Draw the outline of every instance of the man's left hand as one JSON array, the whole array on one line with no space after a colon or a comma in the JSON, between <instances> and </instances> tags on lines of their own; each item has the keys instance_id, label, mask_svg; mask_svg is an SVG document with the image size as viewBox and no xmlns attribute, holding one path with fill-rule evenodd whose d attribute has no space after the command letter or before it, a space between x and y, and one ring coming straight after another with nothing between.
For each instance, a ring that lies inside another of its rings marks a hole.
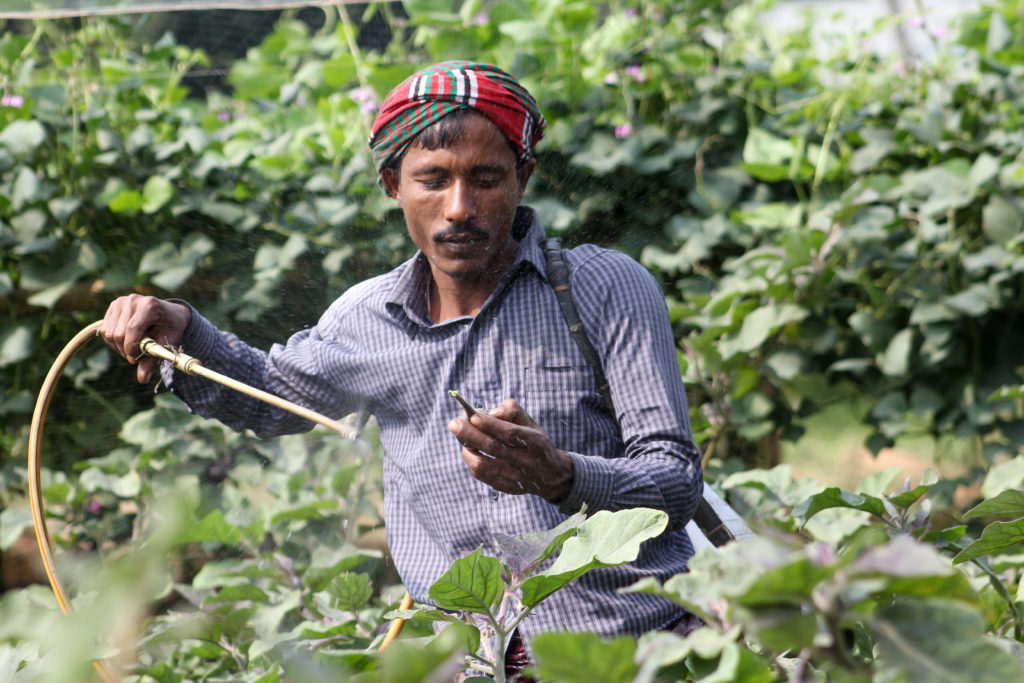
<instances>
[{"instance_id":1,"label":"man's left hand","mask_svg":"<svg viewBox=\"0 0 1024 683\"><path fill-rule=\"evenodd\" d=\"M461 453L474 477L495 489L510 494L535 494L555 503L567 495L573 483L573 464L569 454L557 449L548 435L514 399L506 399L499 407L485 413L478 413L470 419L456 417L447 426L463 445Z\"/></svg>"}]
</instances>

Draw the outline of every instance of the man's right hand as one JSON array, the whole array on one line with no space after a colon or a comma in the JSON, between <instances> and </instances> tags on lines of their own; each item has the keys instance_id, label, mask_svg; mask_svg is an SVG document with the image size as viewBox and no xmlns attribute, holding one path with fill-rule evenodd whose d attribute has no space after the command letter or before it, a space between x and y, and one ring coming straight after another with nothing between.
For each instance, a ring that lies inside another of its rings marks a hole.
<instances>
[{"instance_id":1,"label":"man's right hand","mask_svg":"<svg viewBox=\"0 0 1024 683\"><path fill-rule=\"evenodd\" d=\"M106 343L131 363L137 365L137 378L140 383L147 383L158 368L160 359L142 355L139 346L142 338L149 337L164 345L175 347L179 345L185 330L191 321L191 309L184 305L148 296L133 294L116 299L109 307L98 332Z\"/></svg>"}]
</instances>

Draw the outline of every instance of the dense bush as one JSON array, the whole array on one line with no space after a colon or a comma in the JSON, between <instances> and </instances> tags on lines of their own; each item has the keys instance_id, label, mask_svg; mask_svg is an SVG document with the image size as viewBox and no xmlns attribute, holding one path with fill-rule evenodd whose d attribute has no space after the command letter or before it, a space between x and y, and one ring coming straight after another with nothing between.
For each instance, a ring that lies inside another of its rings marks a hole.
<instances>
[{"instance_id":1,"label":"dense bush","mask_svg":"<svg viewBox=\"0 0 1024 683\"><path fill-rule=\"evenodd\" d=\"M857 494L791 481L784 467L724 476L738 467L776 464L779 441L796 439L806 419L839 401L864 406L873 451L911 432L973 446L989 502L1024 481L1022 275L1022 41L1019 0L965 17L959 34L936 38L936 59L906 66L868 54L852 37L823 48L813 28L776 36L757 22L763 4L688 0L598 4L568 0L459 4L424 0L369 7L392 27L393 41L381 52L359 49L358 21L336 8L317 32L286 16L266 39L230 68L229 91L189 97L188 78L209 59L168 36L141 46L132 39L144 18L37 23L0 41L3 104L0 111L0 295L6 315L0 324L1 549L26 528L23 464L28 417L44 373L66 339L101 314L111 297L133 291L187 297L217 323L262 346L310 323L341 290L406 259L411 252L398 212L377 186L365 142L376 103L397 81L426 63L457 56L496 62L518 75L538 98L550 123L529 197L550 230L569 242L596 241L639 257L661 279L677 330L696 434L723 489L752 517L777 530L757 545L695 560L693 573L654 589L698 611L714 627L686 642L655 634L637 646L559 634L537 647L541 671L558 680L654 680L674 676L728 680L806 679L816 670L841 680L959 670L975 660L948 657L955 642L970 643L1005 681L1019 650L1018 560L985 558L1020 541L1019 525L998 526L957 569L948 560L981 531L947 523L948 481L885 496L892 479L867 482ZM104 552L147 538L165 497L191 501L180 537L149 543L177 558L171 567L159 551L122 571L166 579L144 584L137 598L183 599L197 610L150 620L135 657L151 680L274 680L303 648L316 651L327 671L370 671L379 663L365 652L400 587L363 537L377 526L375 459L322 433L265 444L194 420L132 385L131 372L97 344L68 369L73 383L51 405L46 492L62 547ZM34 680L46 634L23 625L33 594L21 592L1 604L7 615L0 668L27 662L20 680ZM380 660L380 676L403 681L397 667L414 660L428 670L466 644L445 642ZM923 624L954 622L947 637L927 642ZM568 649L581 655L562 669L551 655ZM982 515L1024 515L1005 501ZM112 600L99 590L95 608L109 612Z\"/></svg>"}]
</instances>

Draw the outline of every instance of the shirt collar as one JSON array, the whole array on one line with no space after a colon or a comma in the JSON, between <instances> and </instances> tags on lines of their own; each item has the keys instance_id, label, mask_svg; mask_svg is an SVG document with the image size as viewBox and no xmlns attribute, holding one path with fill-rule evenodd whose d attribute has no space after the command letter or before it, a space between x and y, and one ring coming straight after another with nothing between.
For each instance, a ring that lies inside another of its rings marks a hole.
<instances>
[{"instance_id":1,"label":"shirt collar","mask_svg":"<svg viewBox=\"0 0 1024 683\"><path fill-rule=\"evenodd\" d=\"M427 285L431 277L429 265L424 254L418 251L405 265L386 302L386 307L394 313L399 310L404 311L406 317L417 324L429 327L435 324L430 318L426 299ZM522 235L514 263L495 288L495 293L499 292L522 270L531 267L546 281L545 262L542 245L546 235L533 208L526 206L518 206L514 220L513 236Z\"/></svg>"}]
</instances>

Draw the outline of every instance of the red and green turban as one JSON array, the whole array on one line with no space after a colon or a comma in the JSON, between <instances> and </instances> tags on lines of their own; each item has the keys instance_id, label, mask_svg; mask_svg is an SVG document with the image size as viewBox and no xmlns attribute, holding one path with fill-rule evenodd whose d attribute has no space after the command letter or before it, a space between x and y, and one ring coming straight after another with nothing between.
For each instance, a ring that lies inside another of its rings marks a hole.
<instances>
[{"instance_id":1,"label":"red and green turban","mask_svg":"<svg viewBox=\"0 0 1024 683\"><path fill-rule=\"evenodd\" d=\"M409 77L388 94L373 125L369 142L378 172L402 156L411 141L421 132L455 110L469 108L479 111L497 125L518 151L521 158L529 157L532 149L543 136L546 124L535 99L514 77L493 65L462 61L447 61L426 68Z\"/></svg>"}]
</instances>

